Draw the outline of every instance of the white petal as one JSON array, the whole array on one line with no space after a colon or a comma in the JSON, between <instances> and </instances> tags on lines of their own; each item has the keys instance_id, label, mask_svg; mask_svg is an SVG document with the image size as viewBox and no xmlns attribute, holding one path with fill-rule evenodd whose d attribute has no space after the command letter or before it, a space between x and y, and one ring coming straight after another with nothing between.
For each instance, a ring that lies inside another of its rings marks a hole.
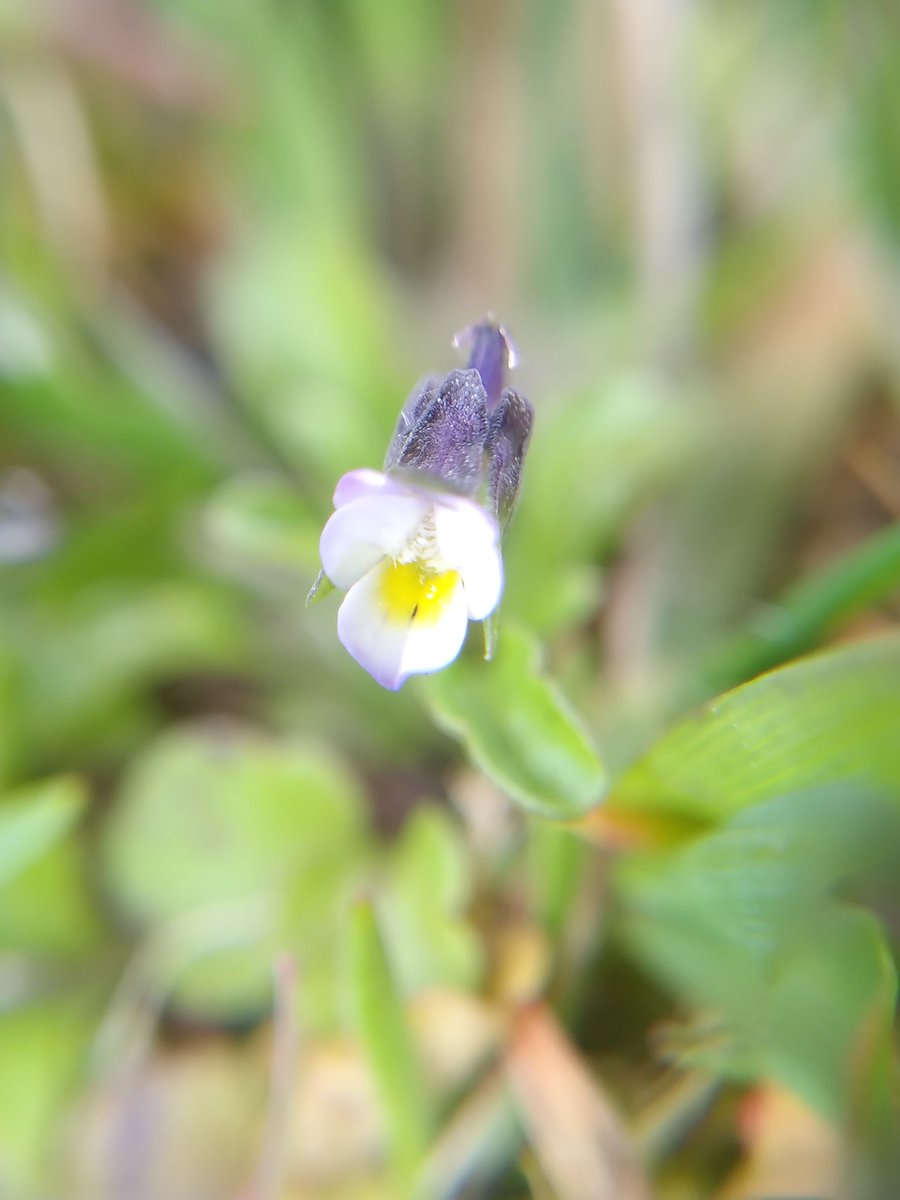
<instances>
[{"instance_id":1,"label":"white petal","mask_svg":"<svg viewBox=\"0 0 900 1200\"><path fill-rule=\"evenodd\" d=\"M415 495L386 494L370 496L348 502L336 510L327 522L320 539L320 553L323 569L330 580L341 589L349 588L385 556L396 556L414 535L423 519L428 507L427 501Z\"/></svg>"},{"instance_id":2,"label":"white petal","mask_svg":"<svg viewBox=\"0 0 900 1200\"><path fill-rule=\"evenodd\" d=\"M441 557L449 569L457 570L463 579L469 618L482 621L494 610L499 602L503 585L503 571L499 540L499 531L495 521L487 513L472 502L461 498L453 498L451 502L436 504L434 517L437 543L440 548Z\"/></svg>"},{"instance_id":3,"label":"white petal","mask_svg":"<svg viewBox=\"0 0 900 1200\"><path fill-rule=\"evenodd\" d=\"M368 496L402 492L408 495L408 489L400 489L393 479L381 472L366 468L360 468L347 473L338 481L333 498L334 507L339 508L352 501Z\"/></svg>"},{"instance_id":4,"label":"white petal","mask_svg":"<svg viewBox=\"0 0 900 1200\"><path fill-rule=\"evenodd\" d=\"M468 621L465 595L461 582L457 583L436 620L420 621L391 617L383 600L382 572L385 568L379 565L370 571L349 590L338 613L338 635L344 646L357 662L383 686L392 690L398 689L409 675L439 670L455 659L463 645Z\"/></svg>"}]
</instances>

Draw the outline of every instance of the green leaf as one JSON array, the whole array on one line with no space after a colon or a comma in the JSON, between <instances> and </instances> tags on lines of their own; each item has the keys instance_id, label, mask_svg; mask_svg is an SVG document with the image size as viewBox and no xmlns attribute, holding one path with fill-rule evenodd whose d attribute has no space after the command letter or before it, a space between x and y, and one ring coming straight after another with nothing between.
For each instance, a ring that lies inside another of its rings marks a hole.
<instances>
[{"instance_id":1,"label":"green leaf","mask_svg":"<svg viewBox=\"0 0 900 1200\"><path fill-rule=\"evenodd\" d=\"M869 1122L883 1125L890 1111L890 1026L897 983L882 929L871 915L831 898L834 887L890 874L900 851L900 813L886 798L837 785L776 798L734 815L718 830L668 851L632 856L621 861L615 875L619 931L634 952L663 981L717 1022L717 1041L706 1065L742 1080L772 1075L834 1119L866 1106Z\"/></svg>"},{"instance_id":2,"label":"green leaf","mask_svg":"<svg viewBox=\"0 0 900 1200\"><path fill-rule=\"evenodd\" d=\"M531 830L525 849L529 888L532 896L535 913L550 936L557 942L565 940L573 906L584 878L584 868L591 849L568 828L553 825L535 823Z\"/></svg>"},{"instance_id":3,"label":"green leaf","mask_svg":"<svg viewBox=\"0 0 900 1200\"><path fill-rule=\"evenodd\" d=\"M475 763L524 808L541 816L562 820L578 816L600 800L605 780L603 768L583 726L559 690L539 672L537 644L521 630L504 625L494 660L489 664L463 657L447 670L423 680L422 686L435 720L445 730L462 740Z\"/></svg>"},{"instance_id":4,"label":"green leaf","mask_svg":"<svg viewBox=\"0 0 900 1200\"><path fill-rule=\"evenodd\" d=\"M482 964L481 946L473 929L467 924L462 915L471 893L470 865L459 831L443 811L428 806L417 809L403 827L402 835L392 850L385 882L385 894L381 910L385 935L391 950L391 958L399 983L408 991L435 985L471 987L477 983Z\"/></svg>"},{"instance_id":5,"label":"green leaf","mask_svg":"<svg viewBox=\"0 0 900 1200\"><path fill-rule=\"evenodd\" d=\"M10 881L60 841L72 827L80 814L84 804L83 789L75 779L63 777L38 785L17 793L15 797L0 804L0 884Z\"/></svg>"},{"instance_id":6,"label":"green leaf","mask_svg":"<svg viewBox=\"0 0 900 1200\"><path fill-rule=\"evenodd\" d=\"M20 671L16 663L14 655L8 647L0 641L0 789L12 777L20 751L20 692L21 688Z\"/></svg>"},{"instance_id":7,"label":"green leaf","mask_svg":"<svg viewBox=\"0 0 900 1200\"><path fill-rule=\"evenodd\" d=\"M788 591L750 631L718 652L702 674L717 690L753 676L791 657L812 649L830 630L849 617L888 597L900 588L900 524L888 527Z\"/></svg>"},{"instance_id":8,"label":"green leaf","mask_svg":"<svg viewBox=\"0 0 900 1200\"><path fill-rule=\"evenodd\" d=\"M375 1079L388 1129L394 1166L400 1178L407 1180L421 1159L428 1144L429 1107L404 1009L387 956L372 906L368 901L357 901L350 910L347 937L348 996L353 1024L360 1039Z\"/></svg>"},{"instance_id":9,"label":"green leaf","mask_svg":"<svg viewBox=\"0 0 900 1200\"><path fill-rule=\"evenodd\" d=\"M96 911L87 881L89 877L84 846L72 837L57 842L12 878L0 883L0 944L8 951L46 955L74 955L96 947L103 937L103 925Z\"/></svg>"},{"instance_id":10,"label":"green leaf","mask_svg":"<svg viewBox=\"0 0 900 1200\"><path fill-rule=\"evenodd\" d=\"M114 903L143 930L160 935L159 987L166 990L176 982L175 1001L195 1014L216 1017L237 1016L267 1004L270 994L270 964L278 944L297 950L303 968L308 954L311 971L333 961L335 912L364 846L363 807L353 780L327 755L311 747L285 746L225 725L176 731L158 739L132 766L104 832L102 858L106 888Z\"/></svg>"},{"instance_id":11,"label":"green leaf","mask_svg":"<svg viewBox=\"0 0 900 1200\"><path fill-rule=\"evenodd\" d=\"M353 237L335 231L331 222L317 223L315 231L292 211L283 217L266 214L222 258L212 283L210 318L215 342L254 422L265 429L284 460L302 466L302 477L319 482L324 500L339 475L360 463L373 462L382 454L397 410L397 381L382 280ZM297 312L305 312L304 321L294 319Z\"/></svg>"},{"instance_id":12,"label":"green leaf","mask_svg":"<svg viewBox=\"0 0 900 1200\"><path fill-rule=\"evenodd\" d=\"M103 846L107 882L115 899L132 915L143 921L152 921L255 891L274 889L325 856L338 854L362 834L361 803L351 780L326 755L308 748L283 746L225 725L182 730L161 737L135 762L108 823Z\"/></svg>"},{"instance_id":13,"label":"green leaf","mask_svg":"<svg viewBox=\"0 0 900 1200\"><path fill-rule=\"evenodd\" d=\"M22 709L25 734L44 753L82 753L91 736L102 736L118 723L122 711L154 681L204 668L233 668L245 659L247 639L239 610L229 595L184 579L138 589L113 587L87 590L69 603L65 622L44 618L23 626L22 636L30 648L23 660Z\"/></svg>"},{"instance_id":14,"label":"green leaf","mask_svg":"<svg viewBox=\"0 0 900 1200\"><path fill-rule=\"evenodd\" d=\"M617 782L608 800L611 814L659 816L703 823L716 821L767 798L834 780L900 793L900 637L892 636L845 646L784 667L721 696L663 737Z\"/></svg>"},{"instance_id":15,"label":"green leaf","mask_svg":"<svg viewBox=\"0 0 900 1200\"><path fill-rule=\"evenodd\" d=\"M84 1065L91 1032L84 1004L70 1000L64 1002L42 1003L0 1015L0 1115L0 1175L5 1195L28 1196L56 1194L61 1181L55 1177L60 1131L65 1105Z\"/></svg>"}]
</instances>

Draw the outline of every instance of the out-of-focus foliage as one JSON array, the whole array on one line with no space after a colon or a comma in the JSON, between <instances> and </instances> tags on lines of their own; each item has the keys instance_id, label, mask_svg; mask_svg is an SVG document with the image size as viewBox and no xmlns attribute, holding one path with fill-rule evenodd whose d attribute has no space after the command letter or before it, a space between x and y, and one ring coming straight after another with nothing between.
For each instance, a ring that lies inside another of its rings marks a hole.
<instances>
[{"instance_id":1,"label":"out-of-focus foliage","mask_svg":"<svg viewBox=\"0 0 900 1200\"><path fill-rule=\"evenodd\" d=\"M506 628L489 674L480 665L464 661L429 679L426 694L437 721L450 732L462 737L474 762L523 807L542 816L559 819L575 816L600 802L604 786L603 770L588 738L559 695L539 673L536 649L519 629Z\"/></svg>"},{"instance_id":2,"label":"out-of-focus foliage","mask_svg":"<svg viewBox=\"0 0 900 1200\"><path fill-rule=\"evenodd\" d=\"M407 4L394 0L83 0L0 3L0 1200L219 1200L374 1200L549 1196L569 1200L796 1195L885 1198L898 1178L895 1003L900 843L900 225L900 15L880 0L652 0ZM480 629L448 671L387 694L355 665L335 637L336 596L304 609L335 481L348 468L379 465L398 410L419 376L453 366L450 335L491 308L514 330L536 422L519 509L504 541L505 591L495 659L483 662Z\"/></svg>"}]
</instances>

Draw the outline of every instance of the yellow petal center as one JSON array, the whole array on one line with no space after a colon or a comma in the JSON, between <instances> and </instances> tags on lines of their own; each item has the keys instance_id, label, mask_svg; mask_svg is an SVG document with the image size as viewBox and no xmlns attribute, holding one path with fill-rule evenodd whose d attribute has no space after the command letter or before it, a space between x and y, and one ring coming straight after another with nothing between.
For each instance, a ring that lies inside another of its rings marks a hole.
<instances>
[{"instance_id":1,"label":"yellow petal center","mask_svg":"<svg viewBox=\"0 0 900 1200\"><path fill-rule=\"evenodd\" d=\"M380 584L380 598L390 618L394 621L402 623L434 623L439 619L450 600L459 580L459 574L454 571L435 573L424 569L420 563L398 563L389 560L383 568Z\"/></svg>"}]
</instances>

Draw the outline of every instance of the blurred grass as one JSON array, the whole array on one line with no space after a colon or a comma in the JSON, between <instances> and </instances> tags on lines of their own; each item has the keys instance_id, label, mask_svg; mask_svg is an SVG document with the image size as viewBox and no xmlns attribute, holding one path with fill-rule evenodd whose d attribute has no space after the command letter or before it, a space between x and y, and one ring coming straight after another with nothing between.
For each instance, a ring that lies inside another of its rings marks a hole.
<instances>
[{"instance_id":1,"label":"blurred grass","mask_svg":"<svg viewBox=\"0 0 900 1200\"><path fill-rule=\"evenodd\" d=\"M882 0L667 4L665 0L434 4L177 0L79 0L78 6L3 0L0 28L0 1197L328 1200L418 1195L586 1198L644 1194L633 1147L653 1143L653 1194L889 1196L897 1167L893 1101L898 828L897 522L900 517L900 225L900 27ZM419 376L451 367L450 335L491 308L514 330L537 419L520 508L505 542L506 590L497 661L480 663L478 637L448 673L389 697L338 646L332 600L303 609L334 484L345 469L378 465L399 407ZM284 998L273 1004L272 962L295 961L299 1057L269 1079L269 1040L284 1046ZM573 1180L564 1168L568 1133L628 1172ZM516 1079L547 1059L540 1105L516 1097ZM784 662L787 667L692 714L693 705ZM661 813L674 819L666 842L647 837Z\"/></svg>"}]
</instances>

